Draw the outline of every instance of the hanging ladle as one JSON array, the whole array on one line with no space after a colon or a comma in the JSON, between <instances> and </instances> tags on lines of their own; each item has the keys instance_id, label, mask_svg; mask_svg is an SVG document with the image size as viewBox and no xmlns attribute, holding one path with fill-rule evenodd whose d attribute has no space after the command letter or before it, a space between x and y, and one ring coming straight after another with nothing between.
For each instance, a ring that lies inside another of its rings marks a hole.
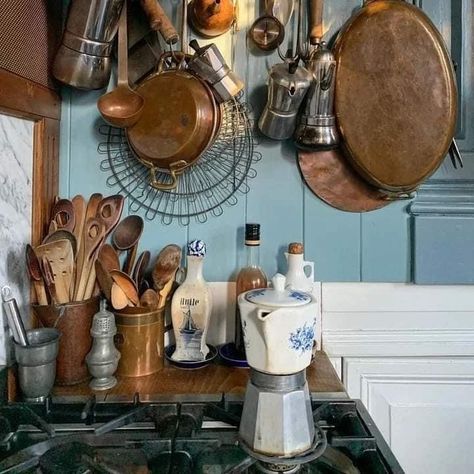
<instances>
[{"instance_id":1,"label":"hanging ladle","mask_svg":"<svg viewBox=\"0 0 474 474\"><path fill-rule=\"evenodd\" d=\"M103 117L110 125L121 128L125 128L130 127L137 122L142 112L144 104L143 98L136 92L130 88L128 80L128 51L127 28L127 3L125 0L122 11L119 24L118 39L118 76L117 87L112 91L100 97L98 101L98 107L99 111Z\"/></svg>"}]
</instances>

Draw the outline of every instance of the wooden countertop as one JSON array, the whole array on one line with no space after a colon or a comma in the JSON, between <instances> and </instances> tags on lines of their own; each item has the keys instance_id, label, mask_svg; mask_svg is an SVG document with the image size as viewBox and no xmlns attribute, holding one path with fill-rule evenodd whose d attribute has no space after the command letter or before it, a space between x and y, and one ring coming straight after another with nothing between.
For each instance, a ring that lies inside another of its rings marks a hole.
<instances>
[{"instance_id":1,"label":"wooden countertop","mask_svg":"<svg viewBox=\"0 0 474 474\"><path fill-rule=\"evenodd\" d=\"M93 392L86 383L65 387L56 386L53 391L53 396L86 396L95 393L98 400L104 400L111 396L122 396L129 399L138 391L142 400L151 396L164 395L215 395L225 393L239 395L243 395L247 384L249 371L245 369L234 368L219 364L212 364L204 368L196 370L184 370L168 365L159 372L149 376L134 378L119 378L118 383L114 388L103 392ZM326 354L321 351L316 354L315 361L307 368L307 376L310 392L329 393L336 392L345 395L345 390Z\"/></svg>"}]
</instances>

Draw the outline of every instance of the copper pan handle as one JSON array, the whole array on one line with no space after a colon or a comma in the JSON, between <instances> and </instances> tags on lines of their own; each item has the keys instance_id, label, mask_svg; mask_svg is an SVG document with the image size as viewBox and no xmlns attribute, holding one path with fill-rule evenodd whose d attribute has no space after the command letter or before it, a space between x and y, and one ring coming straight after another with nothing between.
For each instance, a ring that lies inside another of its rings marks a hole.
<instances>
[{"instance_id":1,"label":"copper pan handle","mask_svg":"<svg viewBox=\"0 0 474 474\"><path fill-rule=\"evenodd\" d=\"M310 42L313 46L319 44L323 35L323 0L309 0L310 4Z\"/></svg>"},{"instance_id":2,"label":"copper pan handle","mask_svg":"<svg viewBox=\"0 0 474 474\"><path fill-rule=\"evenodd\" d=\"M161 183L156 179L155 170L153 167L150 171L151 175L151 179L150 184L153 188L160 190L171 190L176 188L178 183L178 174L189 164L183 160L177 162L170 165L169 173L171 177L172 181L169 183Z\"/></svg>"},{"instance_id":3,"label":"copper pan handle","mask_svg":"<svg viewBox=\"0 0 474 474\"><path fill-rule=\"evenodd\" d=\"M177 43L179 36L176 30L163 9L157 0L141 0L141 5L149 20L151 28L156 31L158 30L167 44L173 44Z\"/></svg>"}]
</instances>

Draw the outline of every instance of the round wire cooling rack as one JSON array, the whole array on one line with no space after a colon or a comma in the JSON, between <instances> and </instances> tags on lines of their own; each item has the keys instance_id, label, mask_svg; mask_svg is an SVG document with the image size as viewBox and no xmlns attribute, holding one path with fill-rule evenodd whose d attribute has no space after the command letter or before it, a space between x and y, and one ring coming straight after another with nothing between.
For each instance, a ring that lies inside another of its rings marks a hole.
<instances>
[{"instance_id":1,"label":"round wire cooling rack","mask_svg":"<svg viewBox=\"0 0 474 474\"><path fill-rule=\"evenodd\" d=\"M98 130L105 140L98 145L98 152L107 156L101 162L100 169L111 174L106 181L109 187L117 187L130 199L130 210L134 212L143 211L146 219L153 220L159 215L163 224L170 224L176 219L182 224L187 226L193 217L198 222L206 222L209 215L220 216L224 211L224 207L237 204L239 194L246 194L249 190L247 179L256 177L256 171L251 165L261 159L261 154L255 150L255 143L247 105L237 100L223 103L221 125L217 136L212 144L200 157L195 164L188 168L180 175L177 187L171 190L158 190L150 185L150 170L137 159L128 144L124 130L102 124ZM156 180L166 183L171 181L168 173L156 171Z\"/></svg>"}]
</instances>

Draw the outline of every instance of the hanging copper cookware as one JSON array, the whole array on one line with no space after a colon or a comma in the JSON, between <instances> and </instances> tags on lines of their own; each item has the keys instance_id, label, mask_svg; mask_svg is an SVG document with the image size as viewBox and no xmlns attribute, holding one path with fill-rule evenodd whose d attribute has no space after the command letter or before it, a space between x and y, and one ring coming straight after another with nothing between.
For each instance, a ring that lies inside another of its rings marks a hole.
<instances>
[{"instance_id":1,"label":"hanging copper cookware","mask_svg":"<svg viewBox=\"0 0 474 474\"><path fill-rule=\"evenodd\" d=\"M186 70L185 65L186 57L181 53L167 53L160 60L157 72L140 83L136 90L145 99L145 105L139 121L126 131L129 144L138 159L151 169L152 176L151 185L159 189L172 189L177 186L178 176L187 168L193 164L211 143L218 129L220 121L220 110L209 86ZM163 171L170 174L170 179L165 182L158 182L155 178L155 171ZM165 61L174 57L181 58L171 69L165 69Z\"/></svg>"},{"instance_id":2,"label":"hanging copper cookware","mask_svg":"<svg viewBox=\"0 0 474 474\"><path fill-rule=\"evenodd\" d=\"M295 138L297 145L306 148L298 150L298 165L302 176L306 184L315 195L328 204L340 210L351 212L366 212L384 207L390 202L383 193L371 186L358 175L349 163L344 155L343 150L337 147L336 134L320 131L333 130L333 115L334 77L332 71L333 58L322 42L323 32L322 16L323 10L323 0L311 0L310 7L310 17L311 21L309 37L312 44L318 45L307 61L307 67L313 74L313 83L302 115L300 119L300 126ZM325 137L331 138L326 141Z\"/></svg>"},{"instance_id":3,"label":"hanging copper cookware","mask_svg":"<svg viewBox=\"0 0 474 474\"><path fill-rule=\"evenodd\" d=\"M190 24L197 33L205 37L215 37L223 34L231 28L235 20L235 8L232 0L191 0L188 7Z\"/></svg>"},{"instance_id":4,"label":"hanging copper cookware","mask_svg":"<svg viewBox=\"0 0 474 474\"><path fill-rule=\"evenodd\" d=\"M340 132L344 142L348 158L360 174L373 185L390 193L408 192L413 190L436 170L448 152L455 131L457 99L452 63L443 39L427 16L418 8L402 0L368 0L361 9L353 15L342 29L336 41L334 51L337 63L335 107Z\"/></svg>"}]
</instances>

